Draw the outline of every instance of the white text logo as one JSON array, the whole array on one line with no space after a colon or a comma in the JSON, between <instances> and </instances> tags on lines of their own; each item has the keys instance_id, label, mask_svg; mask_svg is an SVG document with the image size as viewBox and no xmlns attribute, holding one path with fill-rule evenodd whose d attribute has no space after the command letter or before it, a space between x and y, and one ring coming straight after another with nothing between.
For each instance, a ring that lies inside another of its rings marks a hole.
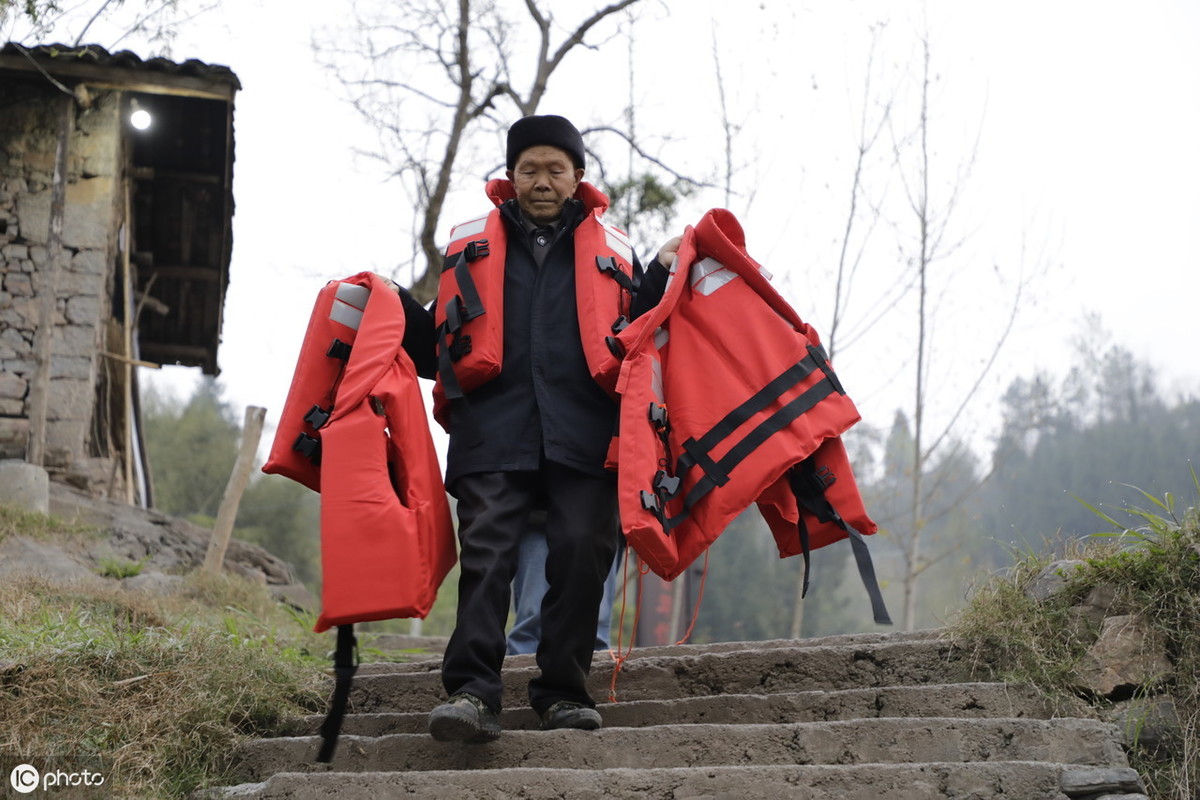
<instances>
[{"instance_id":1,"label":"white text logo","mask_svg":"<svg viewBox=\"0 0 1200 800\"><path fill-rule=\"evenodd\" d=\"M10 782L14 790L23 794L32 792L37 788L40 782L40 775L37 769L25 763L14 768L10 775Z\"/></svg>"}]
</instances>

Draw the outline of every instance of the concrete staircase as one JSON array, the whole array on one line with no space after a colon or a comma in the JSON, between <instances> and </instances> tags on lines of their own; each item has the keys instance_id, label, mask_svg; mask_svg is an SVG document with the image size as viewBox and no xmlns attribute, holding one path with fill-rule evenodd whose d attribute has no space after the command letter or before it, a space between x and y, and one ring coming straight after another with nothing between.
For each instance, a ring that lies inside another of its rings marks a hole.
<instances>
[{"instance_id":1,"label":"concrete staircase","mask_svg":"<svg viewBox=\"0 0 1200 800\"><path fill-rule=\"evenodd\" d=\"M477 745L435 743L424 730L429 710L444 699L437 659L401 664L372 664L361 667L333 765L314 764L320 716L298 721L294 737L250 741L238 752L242 785L210 790L203 797L305 800L319 798L663 798L799 798L817 800L961 798L975 800L1144 800L1142 783L1122 752L1120 730L1089 716L1084 704L1059 715L1030 688L977 681L964 653L934 631L911 634L866 634L817 639L636 649L617 677L617 703L606 702L614 664L599 653L590 682L605 722L602 731L538 731L538 719L527 706L526 683L536 670L529 656L506 661L504 733L497 742Z\"/></svg>"}]
</instances>

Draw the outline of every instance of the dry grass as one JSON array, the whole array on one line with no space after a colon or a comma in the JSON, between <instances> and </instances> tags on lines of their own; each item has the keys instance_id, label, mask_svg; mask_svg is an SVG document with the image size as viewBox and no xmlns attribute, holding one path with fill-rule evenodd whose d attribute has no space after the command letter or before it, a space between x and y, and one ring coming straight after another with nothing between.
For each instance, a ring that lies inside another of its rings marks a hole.
<instances>
[{"instance_id":1,"label":"dry grass","mask_svg":"<svg viewBox=\"0 0 1200 800\"><path fill-rule=\"evenodd\" d=\"M53 515L45 515L34 512L29 512L5 505L0 505L0 542L15 534L42 541L52 540L56 541L96 539L101 533L93 527L65 521Z\"/></svg>"},{"instance_id":2,"label":"dry grass","mask_svg":"<svg viewBox=\"0 0 1200 800\"><path fill-rule=\"evenodd\" d=\"M198 786L221 783L228 774L232 746L241 738L278 733L288 717L323 709L325 697L323 670L328 639L311 633L311 618L289 612L270 598L265 588L237 578L191 576L168 597L124 590L116 580L94 587L65 588L32 579L0 585L0 751L6 763L13 758L53 758L62 763L101 764L108 792L115 797L180 798ZM54 520L4 512L0 519L5 532L54 538Z\"/></svg>"}]
</instances>

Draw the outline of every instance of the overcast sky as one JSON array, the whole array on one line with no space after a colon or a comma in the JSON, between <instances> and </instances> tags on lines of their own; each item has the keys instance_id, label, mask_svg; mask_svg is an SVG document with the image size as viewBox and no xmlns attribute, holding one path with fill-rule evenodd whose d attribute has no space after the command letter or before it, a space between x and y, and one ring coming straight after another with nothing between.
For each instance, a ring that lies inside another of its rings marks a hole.
<instances>
[{"instance_id":1,"label":"overcast sky","mask_svg":"<svg viewBox=\"0 0 1200 800\"><path fill-rule=\"evenodd\" d=\"M1084 312L1098 312L1115 340L1158 368L1165 390L1200 394L1196 309L1200 245L1200 5L1191 0L1011 2L710 2L706 0L647 0L635 27L633 92L640 131L649 132L661 158L690 174L712 177L724 158L712 54L715 35L733 118L739 122L737 194L729 205L746 227L749 252L774 274L777 287L820 332L828 326L836 260L845 224L868 55L876 42L869 111L892 99L892 122L866 176L866 195L884 204L884 216L871 234L848 315L863 335L836 358L840 374L868 422L887 427L897 407L910 408L916 325L911 298L881 317L871 306L895 279L914 232L899 174L886 169L892 142L915 130L920 33L928 29L932 59L930 142L934 163L930 194L936 207L959 187L946 241L962 244L933 268L934 380L943 419L958 402L1002 329L1018 283L1028 279L1017 327L962 433L983 445L995 425L995 400L1013 375L1044 367L1061 376L1072 362L1070 343ZM285 397L313 299L325 281L368 269L390 274L411 248L405 228L410 212L401 187L383 180L378 165L352 156L354 145L370 146L371 136L315 62L309 43L313 32L336 22L341 4L306 0L226 0L218 12L187 25L174 43L171 56L230 65L245 86L235 100L234 249L220 362L227 400L268 408L267 444ZM597 50L578 51L539 109L591 125L599 107L619 109L629 103L628 41L616 38ZM441 227L487 210L480 184L470 181ZM711 189L688 200L680 225L725 202L722 192ZM183 394L198 371L173 369L141 376ZM563 20L583 16L574 0L552 4ZM639 242L648 259L660 242Z\"/></svg>"}]
</instances>

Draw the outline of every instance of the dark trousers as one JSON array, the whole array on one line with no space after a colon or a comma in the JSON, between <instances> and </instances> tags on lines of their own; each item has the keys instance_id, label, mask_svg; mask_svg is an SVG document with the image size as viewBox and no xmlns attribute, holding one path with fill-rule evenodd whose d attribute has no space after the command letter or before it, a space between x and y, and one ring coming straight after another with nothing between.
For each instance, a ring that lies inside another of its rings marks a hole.
<instances>
[{"instance_id":1,"label":"dark trousers","mask_svg":"<svg viewBox=\"0 0 1200 800\"><path fill-rule=\"evenodd\" d=\"M465 691L480 698L495 712L501 709L503 689L500 674L506 648L505 631L520 538L534 509L545 508L548 551L546 569L549 588L542 605L542 634L536 657L541 674L529 683L529 701L539 715L560 699L595 706L585 686L593 655L597 617L605 580L618 548L618 523L615 479L590 475L545 462L539 471L477 473L460 477L454 484L459 522L460 574L456 627L448 643L443 662L443 685L449 695Z\"/></svg>"}]
</instances>

